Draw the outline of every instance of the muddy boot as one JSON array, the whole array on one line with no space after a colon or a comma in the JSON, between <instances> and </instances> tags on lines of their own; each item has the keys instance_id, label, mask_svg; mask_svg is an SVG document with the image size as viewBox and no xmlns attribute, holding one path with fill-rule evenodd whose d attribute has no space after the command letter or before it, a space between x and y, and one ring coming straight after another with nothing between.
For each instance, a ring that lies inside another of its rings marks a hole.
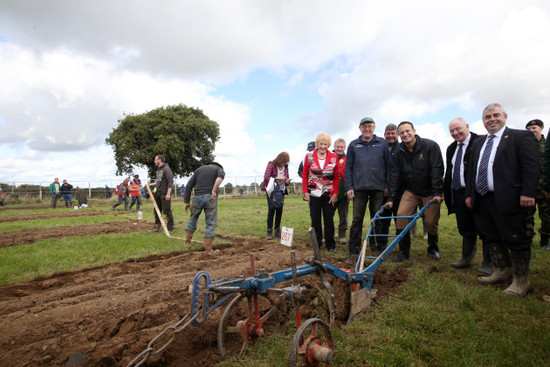
<instances>
[{"instance_id":1,"label":"muddy boot","mask_svg":"<svg viewBox=\"0 0 550 367\"><path fill-rule=\"evenodd\" d=\"M280 238L281 236L281 232L280 228L275 228L274 231L274 236Z\"/></svg>"},{"instance_id":2,"label":"muddy boot","mask_svg":"<svg viewBox=\"0 0 550 367\"><path fill-rule=\"evenodd\" d=\"M490 276L478 277L478 283L485 285L492 284L501 283L509 280L512 276L512 272L510 256L508 250L499 244L487 244L488 249L491 256L492 266L492 273Z\"/></svg>"},{"instance_id":3,"label":"muddy boot","mask_svg":"<svg viewBox=\"0 0 550 367\"><path fill-rule=\"evenodd\" d=\"M213 238L204 238L204 247L206 252L213 252Z\"/></svg>"},{"instance_id":4,"label":"muddy boot","mask_svg":"<svg viewBox=\"0 0 550 367\"><path fill-rule=\"evenodd\" d=\"M458 262L449 264L453 267L459 269L468 268L473 266L473 260L476 252L477 242L477 235L472 237L463 237L462 252L462 258Z\"/></svg>"},{"instance_id":5,"label":"muddy boot","mask_svg":"<svg viewBox=\"0 0 550 367\"><path fill-rule=\"evenodd\" d=\"M191 245L191 241L193 236L193 232L186 232L185 246L188 247L192 246Z\"/></svg>"},{"instance_id":6,"label":"muddy boot","mask_svg":"<svg viewBox=\"0 0 550 367\"><path fill-rule=\"evenodd\" d=\"M160 224L154 224L153 228L150 230L148 231L153 232L159 232L160 230L160 226L161 228Z\"/></svg>"},{"instance_id":7,"label":"muddy boot","mask_svg":"<svg viewBox=\"0 0 550 367\"><path fill-rule=\"evenodd\" d=\"M543 248L547 248L549 245L550 236L546 234L541 234L540 237L540 247Z\"/></svg>"},{"instance_id":8,"label":"muddy boot","mask_svg":"<svg viewBox=\"0 0 550 367\"><path fill-rule=\"evenodd\" d=\"M427 254L428 252L428 256L434 260L440 260L441 258L439 253L438 242L438 235L436 235L428 234L428 245L429 243Z\"/></svg>"},{"instance_id":9,"label":"muddy boot","mask_svg":"<svg viewBox=\"0 0 550 367\"><path fill-rule=\"evenodd\" d=\"M340 230L338 231L339 243L342 244L347 244L346 237L346 230Z\"/></svg>"},{"instance_id":10,"label":"muddy boot","mask_svg":"<svg viewBox=\"0 0 550 367\"><path fill-rule=\"evenodd\" d=\"M477 270L477 274L481 276L488 276L492 274L492 263L489 249L487 244L483 241L482 250L483 248L483 259L481 267Z\"/></svg>"},{"instance_id":11,"label":"muddy boot","mask_svg":"<svg viewBox=\"0 0 550 367\"><path fill-rule=\"evenodd\" d=\"M410 234L408 231L400 241L399 244L399 251L398 256L394 257L393 262L402 262L406 260L409 260L410 256L410 247L411 245ZM395 233L399 236L403 231L398 229Z\"/></svg>"},{"instance_id":12,"label":"muddy boot","mask_svg":"<svg viewBox=\"0 0 550 367\"><path fill-rule=\"evenodd\" d=\"M267 240L272 240L273 238L273 231L272 229L268 229L267 232Z\"/></svg>"},{"instance_id":13,"label":"muddy boot","mask_svg":"<svg viewBox=\"0 0 550 367\"><path fill-rule=\"evenodd\" d=\"M519 251L511 250L511 260L513 271L513 281L511 285L503 291L505 293L509 295L519 296L521 297L526 295L532 288L530 283L528 279L530 258L531 256L531 252L530 248L523 251Z\"/></svg>"}]
</instances>

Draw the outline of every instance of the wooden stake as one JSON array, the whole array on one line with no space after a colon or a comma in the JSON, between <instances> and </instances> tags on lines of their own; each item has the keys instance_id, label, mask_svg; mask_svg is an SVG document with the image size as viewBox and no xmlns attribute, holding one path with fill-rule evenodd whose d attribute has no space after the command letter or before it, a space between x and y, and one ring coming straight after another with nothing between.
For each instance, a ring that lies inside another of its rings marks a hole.
<instances>
[{"instance_id":1,"label":"wooden stake","mask_svg":"<svg viewBox=\"0 0 550 367\"><path fill-rule=\"evenodd\" d=\"M171 236L169 231L168 230L165 222L162 216L162 214L157 204L153 194L148 183L147 185L146 183L146 187L150 196L151 197L153 202L154 208L160 220L161 224L161 225L167 237L171 238L184 240L185 239L179 237Z\"/></svg>"}]
</instances>

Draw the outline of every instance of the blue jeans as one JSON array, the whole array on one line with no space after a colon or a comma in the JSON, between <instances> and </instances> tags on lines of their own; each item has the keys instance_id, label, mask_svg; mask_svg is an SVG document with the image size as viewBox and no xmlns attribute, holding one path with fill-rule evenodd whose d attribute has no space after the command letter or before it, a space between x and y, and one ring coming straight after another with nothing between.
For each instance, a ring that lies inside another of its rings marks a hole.
<instances>
[{"instance_id":1,"label":"blue jeans","mask_svg":"<svg viewBox=\"0 0 550 367\"><path fill-rule=\"evenodd\" d=\"M190 219L187 225L186 232L195 232L197 225L197 220L204 209L206 226L204 238L213 238L215 234L215 228L217 221L217 196L214 200L210 200L211 194L204 194L202 195L194 196L192 200L191 211Z\"/></svg>"},{"instance_id":2,"label":"blue jeans","mask_svg":"<svg viewBox=\"0 0 550 367\"><path fill-rule=\"evenodd\" d=\"M72 199L71 194L64 194L62 195L64 202L65 200L65 205L68 206L69 204L72 205Z\"/></svg>"}]
</instances>

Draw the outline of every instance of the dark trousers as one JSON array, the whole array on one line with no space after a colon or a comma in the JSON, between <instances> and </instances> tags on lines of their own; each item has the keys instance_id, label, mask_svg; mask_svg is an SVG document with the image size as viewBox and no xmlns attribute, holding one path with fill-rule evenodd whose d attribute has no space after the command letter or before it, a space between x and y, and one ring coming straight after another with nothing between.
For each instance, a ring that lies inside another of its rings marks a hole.
<instances>
[{"instance_id":1,"label":"dark trousers","mask_svg":"<svg viewBox=\"0 0 550 367\"><path fill-rule=\"evenodd\" d=\"M366 211L367 203L368 202L371 219L376 213L380 209L383 204L384 198L384 192L381 190L363 190L361 191L355 191L355 196L353 200L353 218L350 230L349 249L350 254L355 254L359 253L361 246L362 233L364 216ZM374 230L377 235L382 233L382 221L376 221Z\"/></svg>"},{"instance_id":2,"label":"dark trousers","mask_svg":"<svg viewBox=\"0 0 550 367\"><path fill-rule=\"evenodd\" d=\"M469 238L475 238L478 233L472 210L466 206L465 201L465 189L461 189L457 190L452 190L452 199L453 211L455 212L458 230L461 236Z\"/></svg>"},{"instance_id":3,"label":"dark trousers","mask_svg":"<svg viewBox=\"0 0 550 367\"><path fill-rule=\"evenodd\" d=\"M510 250L522 251L530 248L531 241L526 232L525 220L526 208L520 208L515 212L511 213L503 212L496 208L494 194L490 192L483 196L476 193L474 213L475 221L481 237L487 244L499 244Z\"/></svg>"},{"instance_id":4,"label":"dark trousers","mask_svg":"<svg viewBox=\"0 0 550 367\"><path fill-rule=\"evenodd\" d=\"M124 201L124 210L128 210L128 202L129 200L127 196L118 196L118 200L116 204L113 205L113 208L115 208L119 205L121 205Z\"/></svg>"},{"instance_id":5,"label":"dark trousers","mask_svg":"<svg viewBox=\"0 0 550 367\"><path fill-rule=\"evenodd\" d=\"M167 230L173 230L174 226L174 221L171 209L171 200L165 200L166 193L160 194L162 193L157 192L154 196L155 201L161 213L165 214L167 219ZM155 224L160 225L160 219L157 214L156 210L154 210L155 220Z\"/></svg>"},{"instance_id":6,"label":"dark trousers","mask_svg":"<svg viewBox=\"0 0 550 367\"><path fill-rule=\"evenodd\" d=\"M344 232L347 230L348 226L348 220L349 204L349 200L346 195L345 197L337 201L336 205L335 203L335 208L334 213L338 212L339 218L339 222L338 229L340 233Z\"/></svg>"},{"instance_id":7,"label":"dark trousers","mask_svg":"<svg viewBox=\"0 0 550 367\"><path fill-rule=\"evenodd\" d=\"M311 226L315 229L317 241L320 248L322 244L323 230L321 223L321 216L323 217L325 241L326 247L329 249L335 249L334 230L334 224L333 220L334 208L329 202L330 198L327 194L320 197L315 197L310 195L310 202L309 202L311 222Z\"/></svg>"},{"instance_id":8,"label":"dark trousers","mask_svg":"<svg viewBox=\"0 0 550 367\"><path fill-rule=\"evenodd\" d=\"M135 210L139 211L141 206L141 196L131 196L132 199L129 208L130 211L134 205L137 204L137 209Z\"/></svg>"},{"instance_id":9,"label":"dark trousers","mask_svg":"<svg viewBox=\"0 0 550 367\"><path fill-rule=\"evenodd\" d=\"M273 229L273 222L275 217L275 227L276 229L280 229L281 220L282 218L283 208L276 209L271 207L270 204L269 196L266 194L268 205L267 227L268 231Z\"/></svg>"},{"instance_id":10,"label":"dark trousers","mask_svg":"<svg viewBox=\"0 0 550 367\"><path fill-rule=\"evenodd\" d=\"M385 217L396 216L399 205L399 199L401 198L398 198L393 201L393 205L391 209L385 209L381 216ZM382 225L381 226L381 234L385 235L389 234L389 230L391 223L391 218L381 220ZM389 238L379 237L378 240L383 242L383 243L387 244ZM385 204L386 200L384 200Z\"/></svg>"}]
</instances>

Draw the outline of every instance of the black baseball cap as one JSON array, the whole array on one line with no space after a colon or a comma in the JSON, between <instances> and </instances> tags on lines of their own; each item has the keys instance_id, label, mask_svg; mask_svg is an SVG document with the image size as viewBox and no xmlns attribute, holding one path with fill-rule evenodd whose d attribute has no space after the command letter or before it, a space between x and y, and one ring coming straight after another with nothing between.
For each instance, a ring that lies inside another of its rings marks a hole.
<instances>
[{"instance_id":1,"label":"black baseball cap","mask_svg":"<svg viewBox=\"0 0 550 367\"><path fill-rule=\"evenodd\" d=\"M526 124L526 128L530 126L532 126L536 125L542 128L544 128L544 126L543 122L539 119L535 119L530 121Z\"/></svg>"}]
</instances>

